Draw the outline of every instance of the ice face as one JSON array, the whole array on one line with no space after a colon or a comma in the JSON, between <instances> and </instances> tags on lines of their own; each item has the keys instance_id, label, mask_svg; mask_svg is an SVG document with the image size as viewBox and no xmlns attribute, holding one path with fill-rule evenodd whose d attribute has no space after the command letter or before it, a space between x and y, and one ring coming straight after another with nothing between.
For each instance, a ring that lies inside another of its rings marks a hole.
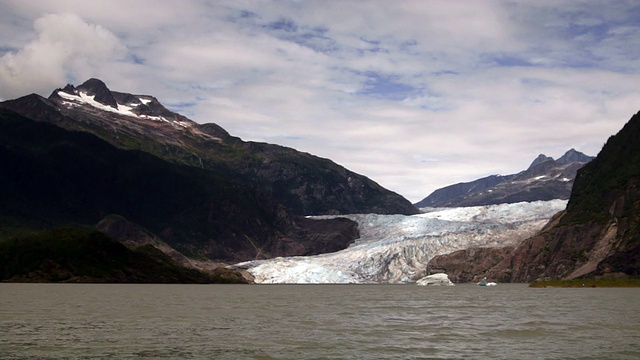
<instances>
[{"instance_id":1,"label":"ice face","mask_svg":"<svg viewBox=\"0 0 640 360\"><path fill-rule=\"evenodd\" d=\"M432 209L428 212L412 216L394 215L359 214L342 216L358 223L361 237L346 249L334 253L305 257L289 257L243 263L238 265L248 269L258 283L403 283L412 282L423 275L426 265L433 257L472 247L499 247L513 245L533 235L543 227L553 215L566 207L566 200L528 202L507 204L458 208ZM316 217L327 218L331 216Z\"/></svg>"}]
</instances>

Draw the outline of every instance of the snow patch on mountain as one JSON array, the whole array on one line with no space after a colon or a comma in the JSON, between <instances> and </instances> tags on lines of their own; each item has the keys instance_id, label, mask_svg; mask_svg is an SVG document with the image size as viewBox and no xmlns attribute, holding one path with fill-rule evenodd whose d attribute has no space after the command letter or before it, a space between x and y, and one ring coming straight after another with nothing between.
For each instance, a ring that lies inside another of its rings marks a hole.
<instances>
[{"instance_id":1,"label":"snow patch on mountain","mask_svg":"<svg viewBox=\"0 0 640 360\"><path fill-rule=\"evenodd\" d=\"M96 101L94 95L90 95L78 90L76 94L72 94L62 91L58 91L57 94L62 98L68 101L62 103L70 107L75 106L79 106L82 104L86 104L101 110L141 119L157 121L162 121L170 124L177 125L184 128L188 128L190 124L184 121L170 120L162 116L153 116L135 113L133 109L140 105L145 105L151 102L151 99L139 98L140 103L132 103L128 105L117 103L115 108Z\"/></svg>"},{"instance_id":2,"label":"snow patch on mountain","mask_svg":"<svg viewBox=\"0 0 640 360\"><path fill-rule=\"evenodd\" d=\"M57 94L61 97L66 100L73 101L76 103L82 103L90 105L100 110L112 112L122 114L120 115L139 117L131 111L132 107L120 104L117 104L117 109L94 100L95 96L87 94L83 92L79 92L76 94L70 94L63 91L58 91Z\"/></svg>"},{"instance_id":3,"label":"snow patch on mountain","mask_svg":"<svg viewBox=\"0 0 640 360\"><path fill-rule=\"evenodd\" d=\"M138 98L141 103L141 104L146 105L151 102L153 101L151 99L139 98Z\"/></svg>"},{"instance_id":4,"label":"snow patch on mountain","mask_svg":"<svg viewBox=\"0 0 640 360\"><path fill-rule=\"evenodd\" d=\"M358 223L361 237L348 248L334 253L305 257L286 257L240 263L234 266L249 271L255 278L255 283L411 283L425 275L426 265L435 256L473 247L498 247L514 245L538 232L554 214L566 207L566 200L543 201L457 208L423 209L424 213L412 216L394 215L359 214L335 216L323 216L314 218L346 217Z\"/></svg>"}]
</instances>

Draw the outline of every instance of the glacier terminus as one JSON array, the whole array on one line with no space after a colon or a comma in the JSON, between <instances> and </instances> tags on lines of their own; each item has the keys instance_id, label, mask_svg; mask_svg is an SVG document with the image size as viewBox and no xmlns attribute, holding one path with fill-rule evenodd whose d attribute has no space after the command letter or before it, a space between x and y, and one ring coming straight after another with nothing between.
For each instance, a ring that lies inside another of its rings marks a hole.
<instances>
[{"instance_id":1,"label":"glacier terminus","mask_svg":"<svg viewBox=\"0 0 640 360\"><path fill-rule=\"evenodd\" d=\"M330 216L318 216L313 218L345 217L358 223L360 237L346 249L332 253L303 257L281 257L272 259L243 262L234 265L235 268L245 269L254 276L256 283L270 284L377 283L398 284L415 282L426 275L427 264L433 257L472 247L500 247L514 245L536 234L556 213L565 209L567 200L552 200L507 204L453 208L423 208L420 215L393 215L361 214Z\"/></svg>"}]
</instances>

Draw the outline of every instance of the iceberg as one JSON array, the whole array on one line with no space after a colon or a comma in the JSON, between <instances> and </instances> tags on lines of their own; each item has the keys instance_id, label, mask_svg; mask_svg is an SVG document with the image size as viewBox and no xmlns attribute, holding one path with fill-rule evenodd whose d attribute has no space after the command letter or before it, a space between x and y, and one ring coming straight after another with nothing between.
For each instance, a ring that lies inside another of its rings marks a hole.
<instances>
[{"instance_id":1,"label":"iceberg","mask_svg":"<svg viewBox=\"0 0 640 360\"><path fill-rule=\"evenodd\" d=\"M434 274L426 276L416 282L416 285L427 286L454 286L454 283L450 281L448 275L443 273L437 273L439 274Z\"/></svg>"}]
</instances>

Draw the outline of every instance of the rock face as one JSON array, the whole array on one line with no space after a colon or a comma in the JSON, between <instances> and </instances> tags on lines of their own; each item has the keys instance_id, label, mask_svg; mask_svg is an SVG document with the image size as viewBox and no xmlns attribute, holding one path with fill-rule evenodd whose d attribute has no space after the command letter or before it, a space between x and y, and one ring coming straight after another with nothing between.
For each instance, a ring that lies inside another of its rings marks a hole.
<instances>
[{"instance_id":1,"label":"rock face","mask_svg":"<svg viewBox=\"0 0 640 360\"><path fill-rule=\"evenodd\" d=\"M423 200L415 204L418 207L453 207L487 205L505 203L514 203L524 201L531 201L559 199L568 199L570 195L577 170L589 162L592 158L575 150L571 149L556 161L552 158L541 154L532 162L528 169L516 174L503 176L495 175L469 182L452 185L435 191Z\"/></svg>"},{"instance_id":2,"label":"rock face","mask_svg":"<svg viewBox=\"0 0 640 360\"><path fill-rule=\"evenodd\" d=\"M498 248L488 247L470 248L443 255L436 256L427 264L427 273L433 274L434 273L446 272L451 280L456 283L466 283L470 282L477 283L499 263L511 254L515 246L507 246ZM490 278L495 279L499 282L506 282L504 278L496 278L493 276Z\"/></svg>"},{"instance_id":3,"label":"rock face","mask_svg":"<svg viewBox=\"0 0 640 360\"><path fill-rule=\"evenodd\" d=\"M119 148L140 150L170 161L206 169L261 192L286 208L295 215L309 215L359 213L414 214L419 212L410 202L399 195L387 190L364 176L354 173L331 161L285 147L263 143L245 142L228 134L225 130L214 124L200 125L179 114L169 111L153 96L132 94L110 91L104 83L97 79L91 79L77 87L70 85L54 91L47 99L34 95L0 103L0 107L8 108L32 120L52 123L69 130L91 133Z\"/></svg>"}]
</instances>

